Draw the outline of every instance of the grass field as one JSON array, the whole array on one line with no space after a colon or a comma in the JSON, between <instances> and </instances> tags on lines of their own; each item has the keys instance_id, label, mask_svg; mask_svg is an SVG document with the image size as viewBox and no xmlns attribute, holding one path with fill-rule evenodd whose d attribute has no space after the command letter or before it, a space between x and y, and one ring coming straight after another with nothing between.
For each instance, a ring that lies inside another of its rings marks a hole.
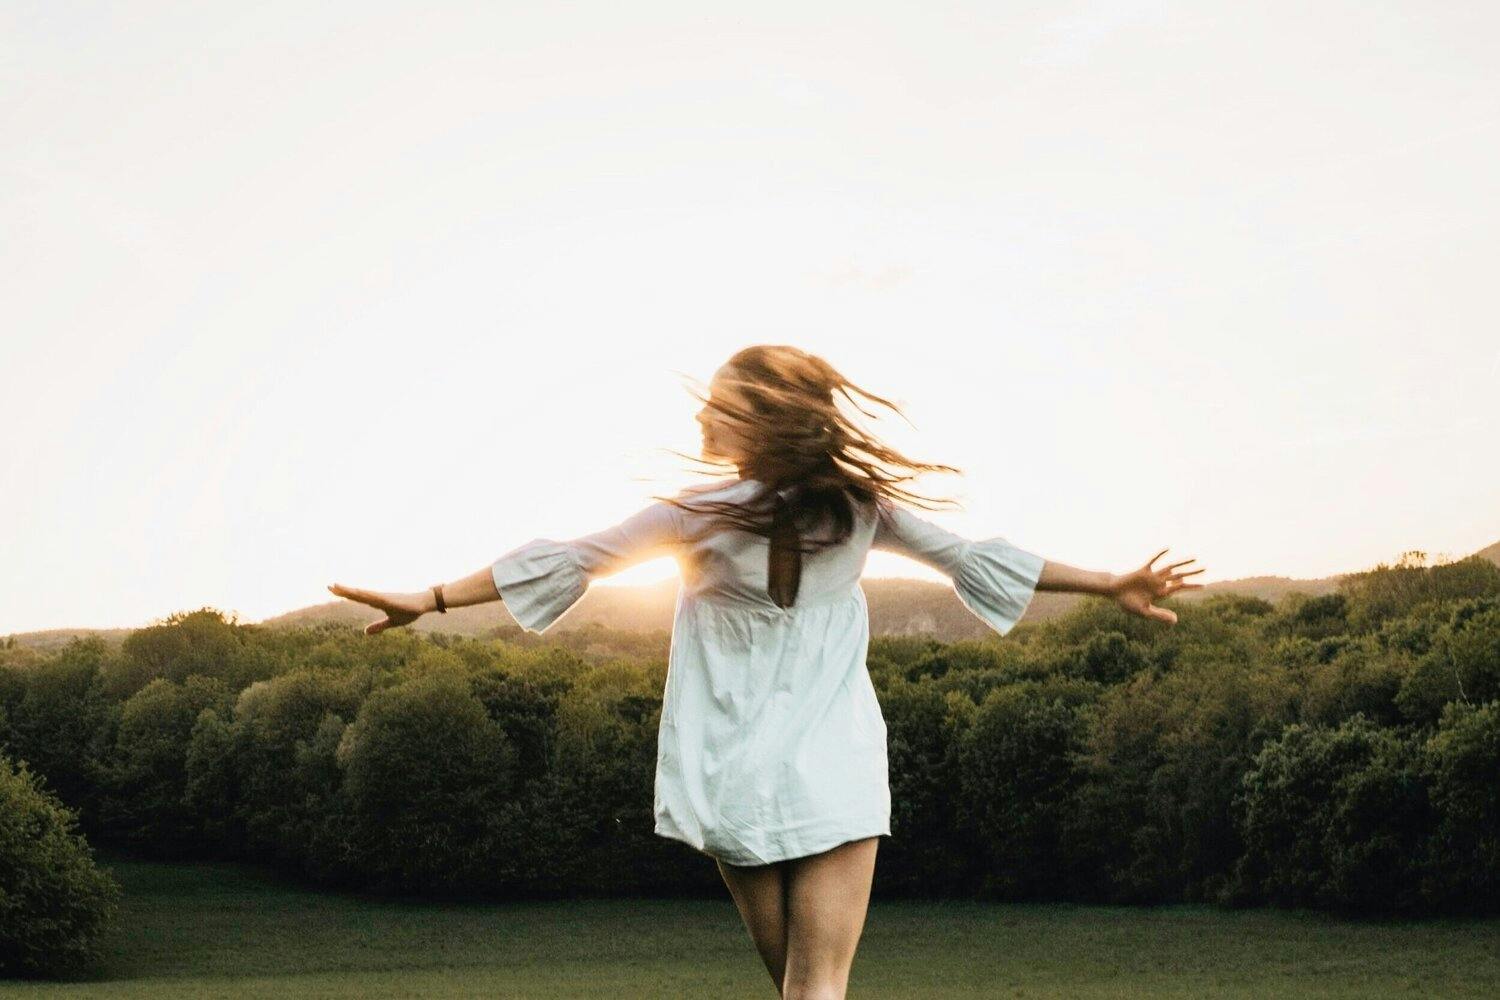
<instances>
[{"instance_id":1,"label":"grass field","mask_svg":"<svg viewBox=\"0 0 1500 1000\"><path fill-rule=\"evenodd\" d=\"M399 997L430 996L536 998L768 998L774 991L730 900L640 900L453 905L407 904L306 891L252 868L229 865L169 865L105 859L126 891L123 921L110 940L108 961L93 979L68 983L0 982L0 996L117 997ZM850 999L973 997L1079 998L1500 997L1500 921L1357 925L1312 914L1219 911L1198 906L1143 910L1108 907L877 902L872 905L851 981Z\"/></svg>"}]
</instances>

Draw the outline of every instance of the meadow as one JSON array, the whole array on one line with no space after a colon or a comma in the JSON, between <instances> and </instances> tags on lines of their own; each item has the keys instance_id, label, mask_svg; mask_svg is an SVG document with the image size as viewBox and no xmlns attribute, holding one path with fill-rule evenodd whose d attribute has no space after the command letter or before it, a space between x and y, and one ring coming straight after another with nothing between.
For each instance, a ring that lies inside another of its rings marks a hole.
<instances>
[{"instance_id":1,"label":"meadow","mask_svg":"<svg viewBox=\"0 0 1500 1000\"><path fill-rule=\"evenodd\" d=\"M773 997L772 987L729 898L555 900L535 902L439 903L309 889L255 864L145 862L104 854L100 861L123 885L122 919L105 943L105 960L88 975L69 982L0 982L0 996L120 998L489 996L549 1000L595 996L725 998ZM852 973L849 996L863 1000L980 997L1035 998L1492 997L1500 994L1500 920L1349 921L1314 912L1177 905L1149 908L1063 904L1023 904L875 899Z\"/></svg>"}]
</instances>

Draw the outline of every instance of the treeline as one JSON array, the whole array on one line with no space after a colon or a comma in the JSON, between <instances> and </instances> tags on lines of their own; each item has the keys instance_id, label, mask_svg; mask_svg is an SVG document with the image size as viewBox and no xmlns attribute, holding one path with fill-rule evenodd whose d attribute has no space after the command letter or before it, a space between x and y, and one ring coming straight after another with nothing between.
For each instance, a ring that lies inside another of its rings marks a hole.
<instances>
[{"instance_id":1,"label":"treeline","mask_svg":"<svg viewBox=\"0 0 1500 1000\"><path fill-rule=\"evenodd\" d=\"M1291 595L1277 604L1233 595L1169 603L1181 618L1169 629L1092 598L1062 619L1021 626L1004 638L946 644L923 638L876 637L868 661L889 730L894 835L882 844L876 894L1133 903L1188 901L1402 914L1496 912L1500 861L1500 567L1477 557L1434 567L1408 561L1344 578L1336 595ZM205 608L132 633L117 647L88 638L50 655L0 648L0 745L76 812L89 839L160 857L268 860L322 884L446 895L720 893L718 874L709 859L652 833L653 776L665 657L652 639L635 654L545 642L425 637L397 629L372 638L344 628L271 629L239 625Z\"/></svg>"}]
</instances>

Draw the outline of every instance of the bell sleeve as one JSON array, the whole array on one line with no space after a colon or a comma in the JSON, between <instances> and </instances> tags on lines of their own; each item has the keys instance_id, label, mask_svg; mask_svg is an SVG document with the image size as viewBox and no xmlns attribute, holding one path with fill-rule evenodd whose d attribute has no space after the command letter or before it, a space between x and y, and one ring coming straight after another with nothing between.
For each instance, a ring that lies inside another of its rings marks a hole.
<instances>
[{"instance_id":1,"label":"bell sleeve","mask_svg":"<svg viewBox=\"0 0 1500 1000\"><path fill-rule=\"evenodd\" d=\"M889 502L881 501L872 548L901 554L948 574L963 605L1004 637L1023 616L1033 597L1046 559L1012 544L1000 536L976 540L966 539Z\"/></svg>"},{"instance_id":2,"label":"bell sleeve","mask_svg":"<svg viewBox=\"0 0 1500 1000\"><path fill-rule=\"evenodd\" d=\"M594 579L612 574L648 559L671 553L681 540L681 511L669 503L657 501L623 521L601 531L571 540L535 538L507 552L494 561L491 568L496 588L509 612L524 629L538 633L545 631L583 596Z\"/></svg>"}]
</instances>

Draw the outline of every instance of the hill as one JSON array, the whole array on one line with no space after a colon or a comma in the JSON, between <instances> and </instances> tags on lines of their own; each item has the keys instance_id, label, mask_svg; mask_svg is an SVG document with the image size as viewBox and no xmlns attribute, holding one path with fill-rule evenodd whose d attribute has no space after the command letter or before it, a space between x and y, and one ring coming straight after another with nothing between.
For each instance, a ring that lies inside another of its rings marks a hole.
<instances>
[{"instance_id":1,"label":"hill","mask_svg":"<svg viewBox=\"0 0 1500 1000\"><path fill-rule=\"evenodd\" d=\"M907 578L871 578L861 581L869 604L872 635L930 635L945 642L981 638L994 633L963 605L950 584ZM595 585L547 634L603 629L634 632L670 631L678 584L674 578L648 586ZM1279 576L1259 576L1216 582L1181 596L1182 601L1200 600L1210 595L1228 593L1258 597L1274 603L1293 591L1319 596L1336 591L1341 574L1325 578L1303 579ZM501 603L451 609L446 615L428 615L413 625L415 631L477 636L496 630L514 632L518 625ZM270 627L291 627L328 623L360 628L375 619L376 613L361 605L341 600L301 608L258 623ZM14 635L16 643L44 650L60 647L75 636L97 634L118 642L130 629L55 629ZM1082 598L1079 594L1038 593L1021 621L1032 622L1063 615ZM1500 565L1500 541L1473 554Z\"/></svg>"}]
</instances>

